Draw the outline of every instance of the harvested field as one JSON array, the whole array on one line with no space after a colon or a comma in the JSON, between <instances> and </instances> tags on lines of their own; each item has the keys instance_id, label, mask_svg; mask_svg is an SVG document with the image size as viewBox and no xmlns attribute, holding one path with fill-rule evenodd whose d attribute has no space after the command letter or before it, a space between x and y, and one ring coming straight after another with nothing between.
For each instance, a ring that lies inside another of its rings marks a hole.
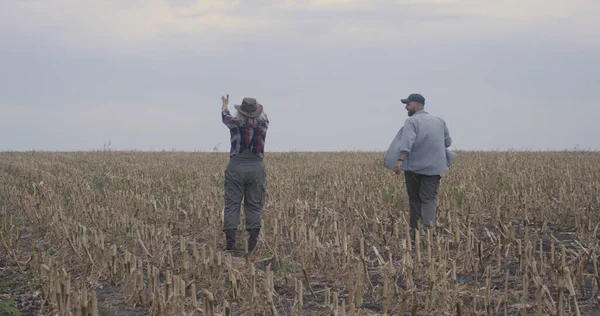
<instances>
[{"instance_id":1,"label":"harvested field","mask_svg":"<svg viewBox=\"0 0 600 316\"><path fill-rule=\"evenodd\" d=\"M383 153L346 152L342 153L267 153L265 160L268 186L261 235L257 250L251 255L223 253L222 212L223 172L229 156L224 153L136 152L101 151L64 153L0 153L0 297L0 312L20 310L22 315L52 314L63 315L257 315L600 315L598 263L600 251L600 153L588 152L460 152L456 163L442 179L438 205L438 226L435 232L420 234L414 249L407 240L408 201L403 178L382 167ZM248 234L240 227L242 247Z\"/></svg>"}]
</instances>

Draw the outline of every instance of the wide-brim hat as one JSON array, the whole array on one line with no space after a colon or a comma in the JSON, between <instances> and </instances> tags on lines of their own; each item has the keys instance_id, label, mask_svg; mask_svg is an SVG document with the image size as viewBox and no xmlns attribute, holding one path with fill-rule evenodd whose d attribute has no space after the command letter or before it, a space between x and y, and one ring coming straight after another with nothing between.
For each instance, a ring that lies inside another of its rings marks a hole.
<instances>
[{"instance_id":1,"label":"wide-brim hat","mask_svg":"<svg viewBox=\"0 0 600 316\"><path fill-rule=\"evenodd\" d=\"M263 111L263 107L260 103L259 104L255 98L247 97L245 98L244 98L241 105L234 105L237 111L246 116L251 118L255 118L259 116L262 112Z\"/></svg>"}]
</instances>

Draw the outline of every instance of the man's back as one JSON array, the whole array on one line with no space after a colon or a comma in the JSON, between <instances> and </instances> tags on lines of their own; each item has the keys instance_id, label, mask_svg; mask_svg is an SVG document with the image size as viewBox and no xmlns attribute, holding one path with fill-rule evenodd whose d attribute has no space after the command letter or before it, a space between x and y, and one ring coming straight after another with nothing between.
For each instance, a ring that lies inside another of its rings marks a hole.
<instances>
[{"instance_id":1,"label":"man's back","mask_svg":"<svg viewBox=\"0 0 600 316\"><path fill-rule=\"evenodd\" d=\"M444 120L438 117L429 114L422 110L415 113L406 120L403 130L400 142L400 152L409 153L402 165L402 170L407 171L411 171L419 174L430 175L437 175L446 173L448 170L446 155L446 148L450 146L452 141L446 124Z\"/></svg>"}]
</instances>

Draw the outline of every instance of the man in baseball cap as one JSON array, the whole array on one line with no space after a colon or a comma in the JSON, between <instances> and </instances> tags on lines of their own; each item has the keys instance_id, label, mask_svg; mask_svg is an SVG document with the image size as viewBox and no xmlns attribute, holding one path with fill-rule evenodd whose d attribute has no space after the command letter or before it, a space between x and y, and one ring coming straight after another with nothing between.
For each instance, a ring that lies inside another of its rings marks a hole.
<instances>
[{"instance_id":1,"label":"man in baseball cap","mask_svg":"<svg viewBox=\"0 0 600 316\"><path fill-rule=\"evenodd\" d=\"M418 221L421 220L426 228L434 228L436 224L436 207L438 190L442 174L446 173L456 155L448 150L452 142L446 122L441 118L431 115L424 110L425 104L425 99L421 94L413 93L406 98L401 100L409 117L398 133L384 159L386 167L391 168L397 175L404 171L407 192L409 197L410 207L410 224L412 241L414 241Z\"/></svg>"}]
</instances>

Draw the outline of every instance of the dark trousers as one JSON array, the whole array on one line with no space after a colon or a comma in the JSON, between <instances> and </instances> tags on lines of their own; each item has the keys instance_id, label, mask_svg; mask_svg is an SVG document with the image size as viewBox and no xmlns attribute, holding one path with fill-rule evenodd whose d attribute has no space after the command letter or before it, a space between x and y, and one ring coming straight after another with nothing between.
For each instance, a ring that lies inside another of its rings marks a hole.
<instances>
[{"instance_id":1,"label":"dark trousers","mask_svg":"<svg viewBox=\"0 0 600 316\"><path fill-rule=\"evenodd\" d=\"M425 227L431 228L435 227L436 219L436 207L438 191L441 177L440 175L435 175L431 176L414 173L415 172L405 171L405 176L406 186L410 204L410 228L414 231L417 227L418 220L422 220Z\"/></svg>"},{"instance_id":2,"label":"dark trousers","mask_svg":"<svg viewBox=\"0 0 600 316\"><path fill-rule=\"evenodd\" d=\"M246 218L245 227L247 230L261 227L262 210L264 204L266 188L266 177L263 160L253 155L249 150L245 150L242 154L232 157L224 173L224 230L233 229L237 229L240 222L240 208L243 199L244 204L245 220Z\"/></svg>"}]
</instances>

